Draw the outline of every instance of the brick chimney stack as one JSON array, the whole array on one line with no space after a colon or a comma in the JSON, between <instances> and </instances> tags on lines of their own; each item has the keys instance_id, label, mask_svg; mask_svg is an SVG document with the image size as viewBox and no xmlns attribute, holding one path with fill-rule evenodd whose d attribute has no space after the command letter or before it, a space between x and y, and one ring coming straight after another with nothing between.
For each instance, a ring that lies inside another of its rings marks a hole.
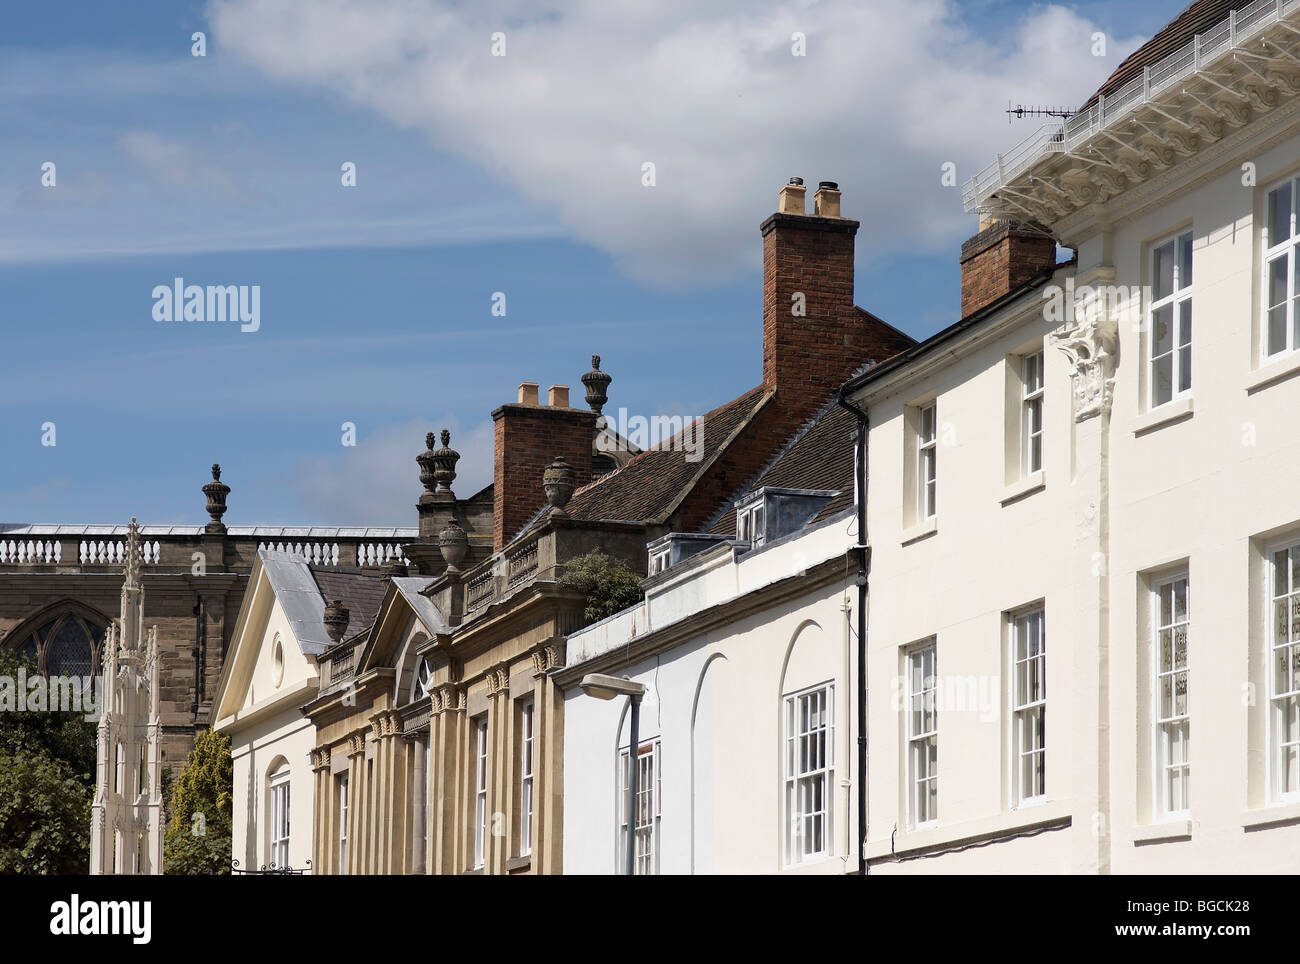
<instances>
[{"instance_id":1,"label":"brick chimney stack","mask_svg":"<svg viewBox=\"0 0 1300 964\"><path fill-rule=\"evenodd\" d=\"M979 232L964 243L961 250L961 314L964 318L998 300L1056 263L1056 242L1048 230L1030 222L981 219Z\"/></svg>"},{"instance_id":2,"label":"brick chimney stack","mask_svg":"<svg viewBox=\"0 0 1300 964\"><path fill-rule=\"evenodd\" d=\"M881 360L910 346L912 340L854 306L854 248L859 222L840 215L841 194L835 182L821 181L814 197L814 214L805 211L805 188L801 178L793 178L780 192L778 211L762 222L763 249L764 387L777 392L778 405L786 409L810 412L867 360Z\"/></svg>"},{"instance_id":3,"label":"brick chimney stack","mask_svg":"<svg viewBox=\"0 0 1300 964\"><path fill-rule=\"evenodd\" d=\"M543 480L543 472L558 457L563 457L574 470L576 487L591 482L593 440L597 415L592 410L569 408L568 387L552 386L548 391L548 405L540 404L538 383L525 382L520 385L517 402L500 406L492 414L494 422L494 550L501 550L546 502Z\"/></svg>"}]
</instances>

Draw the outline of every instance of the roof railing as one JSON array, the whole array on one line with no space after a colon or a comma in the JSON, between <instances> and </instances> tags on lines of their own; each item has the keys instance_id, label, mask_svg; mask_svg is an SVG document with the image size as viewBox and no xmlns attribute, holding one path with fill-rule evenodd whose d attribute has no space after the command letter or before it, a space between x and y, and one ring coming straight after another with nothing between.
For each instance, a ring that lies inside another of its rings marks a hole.
<instances>
[{"instance_id":1,"label":"roof railing","mask_svg":"<svg viewBox=\"0 0 1300 964\"><path fill-rule=\"evenodd\" d=\"M967 212L976 210L992 195L1050 153L1071 153L1102 130L1112 125L1134 110L1196 73L1225 53L1241 45L1264 29L1300 9L1300 0L1256 0L1247 6L1231 12L1228 18L1155 64L1111 94L1099 96L1096 103L1059 124L1045 125L1010 151L998 154L996 160L968 180L963 187L963 203Z\"/></svg>"}]
</instances>

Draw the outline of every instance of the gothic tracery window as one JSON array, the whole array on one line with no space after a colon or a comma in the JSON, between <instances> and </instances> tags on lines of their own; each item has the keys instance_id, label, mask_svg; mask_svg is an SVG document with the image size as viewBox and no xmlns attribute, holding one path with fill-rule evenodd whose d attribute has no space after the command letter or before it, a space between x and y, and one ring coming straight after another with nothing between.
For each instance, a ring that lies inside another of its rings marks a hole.
<instances>
[{"instance_id":1,"label":"gothic tracery window","mask_svg":"<svg viewBox=\"0 0 1300 964\"><path fill-rule=\"evenodd\" d=\"M106 626L91 621L76 612L63 612L47 620L18 641L16 648L23 658L35 664L39 672L52 676L73 676L82 677L93 675L98 666Z\"/></svg>"}]
</instances>

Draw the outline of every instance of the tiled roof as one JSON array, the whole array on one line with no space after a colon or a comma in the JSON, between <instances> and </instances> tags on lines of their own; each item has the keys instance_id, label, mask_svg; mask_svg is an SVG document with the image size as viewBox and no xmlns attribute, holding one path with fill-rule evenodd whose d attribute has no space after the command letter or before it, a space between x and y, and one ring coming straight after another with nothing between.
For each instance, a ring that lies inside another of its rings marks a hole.
<instances>
[{"instance_id":1,"label":"tiled roof","mask_svg":"<svg viewBox=\"0 0 1300 964\"><path fill-rule=\"evenodd\" d=\"M1251 0L1194 0L1145 44L1123 61L1111 76L1083 106L1081 110L1091 107L1102 93L1109 96L1134 78L1141 75L1144 67L1152 65L1194 40L1195 35L1205 33L1230 16L1231 11L1247 6Z\"/></svg>"},{"instance_id":2,"label":"tiled roof","mask_svg":"<svg viewBox=\"0 0 1300 964\"><path fill-rule=\"evenodd\" d=\"M346 634L351 636L372 624L384 597L386 589L386 579L382 577L343 572L312 566L311 573L327 605L338 599L349 611L349 621Z\"/></svg>"},{"instance_id":3,"label":"tiled roof","mask_svg":"<svg viewBox=\"0 0 1300 964\"><path fill-rule=\"evenodd\" d=\"M688 451L675 450L672 440L637 455L622 467L599 478L575 493L566 508L570 517L581 520L617 520L643 522L662 519L670 513L682 496L689 491L691 484L726 447L728 440L747 424L770 396L766 395L762 386L758 386L703 416L703 457L698 461L687 461Z\"/></svg>"},{"instance_id":4,"label":"tiled roof","mask_svg":"<svg viewBox=\"0 0 1300 964\"><path fill-rule=\"evenodd\" d=\"M854 439L857 419L833 398L743 490L750 491L766 486L789 488L835 490L839 492L818 514L814 522L835 514L853 504ZM724 506L708 531L720 535L735 535L735 515L730 502ZM739 498L744 492L736 492L734 497Z\"/></svg>"}]
</instances>

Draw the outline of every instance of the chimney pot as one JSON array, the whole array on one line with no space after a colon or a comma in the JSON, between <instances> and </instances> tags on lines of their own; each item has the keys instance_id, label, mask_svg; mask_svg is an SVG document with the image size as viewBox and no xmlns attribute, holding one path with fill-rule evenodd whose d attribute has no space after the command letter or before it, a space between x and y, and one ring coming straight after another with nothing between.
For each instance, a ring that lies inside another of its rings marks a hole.
<instances>
[{"instance_id":1,"label":"chimney pot","mask_svg":"<svg viewBox=\"0 0 1300 964\"><path fill-rule=\"evenodd\" d=\"M539 405L539 387L537 383L524 382L519 385L518 390L518 404Z\"/></svg>"},{"instance_id":2,"label":"chimney pot","mask_svg":"<svg viewBox=\"0 0 1300 964\"><path fill-rule=\"evenodd\" d=\"M802 215L806 213L805 199L806 191L802 178L792 177L780 193L778 211L784 214L795 214Z\"/></svg>"},{"instance_id":3,"label":"chimney pot","mask_svg":"<svg viewBox=\"0 0 1300 964\"><path fill-rule=\"evenodd\" d=\"M819 184L818 189L814 196L814 212L817 216L837 218L841 217L840 208L841 195L836 182L824 181Z\"/></svg>"},{"instance_id":4,"label":"chimney pot","mask_svg":"<svg viewBox=\"0 0 1300 964\"><path fill-rule=\"evenodd\" d=\"M569 386L553 385L548 390L548 404L554 407L569 408Z\"/></svg>"}]
</instances>

